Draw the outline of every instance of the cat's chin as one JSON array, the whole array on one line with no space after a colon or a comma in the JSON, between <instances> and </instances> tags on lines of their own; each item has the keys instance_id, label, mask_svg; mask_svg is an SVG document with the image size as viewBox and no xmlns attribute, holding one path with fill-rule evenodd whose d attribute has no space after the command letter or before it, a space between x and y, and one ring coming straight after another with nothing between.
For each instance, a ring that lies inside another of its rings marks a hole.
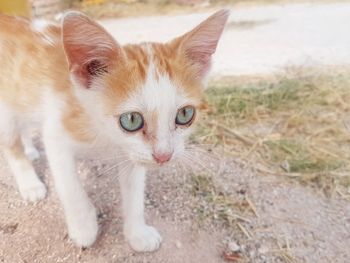
<instances>
[{"instance_id":1,"label":"cat's chin","mask_svg":"<svg viewBox=\"0 0 350 263\"><path fill-rule=\"evenodd\" d=\"M144 167L148 169L154 169L165 168L172 164L173 163L175 162L171 160L171 161L164 163L158 163L154 161L139 161L135 163L137 164Z\"/></svg>"}]
</instances>

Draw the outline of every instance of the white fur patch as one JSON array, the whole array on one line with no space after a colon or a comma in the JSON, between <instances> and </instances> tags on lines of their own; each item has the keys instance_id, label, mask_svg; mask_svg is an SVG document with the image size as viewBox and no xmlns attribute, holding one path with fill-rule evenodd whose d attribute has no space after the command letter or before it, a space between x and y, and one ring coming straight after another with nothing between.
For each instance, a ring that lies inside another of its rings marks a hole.
<instances>
[{"instance_id":1,"label":"white fur patch","mask_svg":"<svg viewBox=\"0 0 350 263\"><path fill-rule=\"evenodd\" d=\"M15 113L6 105L0 102L0 139L5 140L8 144L12 144L14 142L16 133L17 126L16 124Z\"/></svg>"},{"instance_id":2,"label":"white fur patch","mask_svg":"<svg viewBox=\"0 0 350 263\"><path fill-rule=\"evenodd\" d=\"M31 28L35 31L41 34L42 36L42 38L47 44L52 45L54 44L54 40L49 36L45 33L45 30L52 24L48 21L43 19L34 19L31 24Z\"/></svg>"},{"instance_id":3,"label":"white fur patch","mask_svg":"<svg viewBox=\"0 0 350 263\"><path fill-rule=\"evenodd\" d=\"M33 30L34 30L38 32L43 33L50 24L50 22L46 20L40 19L36 19L32 21L31 25Z\"/></svg>"}]
</instances>

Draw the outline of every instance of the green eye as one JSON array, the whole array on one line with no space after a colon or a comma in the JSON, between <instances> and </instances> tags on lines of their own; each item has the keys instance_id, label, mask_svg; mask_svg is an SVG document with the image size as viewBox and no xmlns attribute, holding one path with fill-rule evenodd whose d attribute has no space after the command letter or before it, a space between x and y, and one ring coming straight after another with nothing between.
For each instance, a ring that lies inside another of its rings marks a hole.
<instances>
[{"instance_id":1,"label":"green eye","mask_svg":"<svg viewBox=\"0 0 350 263\"><path fill-rule=\"evenodd\" d=\"M191 106L186 106L182 108L178 110L178 111L175 122L176 122L177 125L186 125L190 124L194 117L195 113L195 108Z\"/></svg>"},{"instance_id":2,"label":"green eye","mask_svg":"<svg viewBox=\"0 0 350 263\"><path fill-rule=\"evenodd\" d=\"M137 112L128 112L130 113L125 113L120 116L120 124L123 129L129 132L133 132L138 130L142 128L144 124L143 118L141 114Z\"/></svg>"}]
</instances>

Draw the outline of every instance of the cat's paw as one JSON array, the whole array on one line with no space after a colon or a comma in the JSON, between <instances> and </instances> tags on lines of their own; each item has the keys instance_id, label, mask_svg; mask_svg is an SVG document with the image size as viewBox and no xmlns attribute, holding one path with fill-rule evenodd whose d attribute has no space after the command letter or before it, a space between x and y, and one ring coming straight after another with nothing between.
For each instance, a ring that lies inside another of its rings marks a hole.
<instances>
[{"instance_id":1,"label":"cat's paw","mask_svg":"<svg viewBox=\"0 0 350 263\"><path fill-rule=\"evenodd\" d=\"M79 216L79 220L70 221L70 223L68 220L68 228L69 236L74 242L74 243L80 247L88 247L92 245L95 241L97 237L98 233L98 225L96 213L94 208L92 209L91 209L89 213L84 216L82 215Z\"/></svg>"},{"instance_id":2,"label":"cat's paw","mask_svg":"<svg viewBox=\"0 0 350 263\"><path fill-rule=\"evenodd\" d=\"M128 241L130 245L135 251L142 252L149 252L157 250L160 246L162 239L158 231L153 227L147 225L143 225L138 227L134 228L130 231L126 230L125 233L126 238Z\"/></svg>"},{"instance_id":3,"label":"cat's paw","mask_svg":"<svg viewBox=\"0 0 350 263\"><path fill-rule=\"evenodd\" d=\"M30 161L34 161L39 159L40 158L40 154L38 150L34 147L29 147L31 148L26 148L25 150L25 154Z\"/></svg>"},{"instance_id":4,"label":"cat's paw","mask_svg":"<svg viewBox=\"0 0 350 263\"><path fill-rule=\"evenodd\" d=\"M19 189L21 195L24 200L31 202L36 202L45 198L47 191L45 186L41 181L37 180L36 182L32 184L24 185L20 186Z\"/></svg>"}]
</instances>

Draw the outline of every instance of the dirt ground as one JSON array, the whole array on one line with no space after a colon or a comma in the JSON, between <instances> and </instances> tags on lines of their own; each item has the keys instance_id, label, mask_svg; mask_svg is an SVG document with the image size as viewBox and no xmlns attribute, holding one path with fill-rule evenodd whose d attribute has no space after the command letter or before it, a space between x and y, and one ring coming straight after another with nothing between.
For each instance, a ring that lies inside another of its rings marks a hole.
<instances>
[{"instance_id":1,"label":"dirt ground","mask_svg":"<svg viewBox=\"0 0 350 263\"><path fill-rule=\"evenodd\" d=\"M36 204L27 204L21 200L13 179L5 163L1 159L0 182L0 262L12 263L17 262L142 262L224 262L223 253L232 250L241 258L240 262L348 262L350 256L350 205L348 201L333 197L327 197L317 190L277 176L262 176L230 159L217 158L207 166L215 170L213 181L216 187L236 200L248 197L255 208L255 214L248 210L240 213L242 229L226 227L214 219L202 223L195 209L195 199L190 190L190 183L191 172L171 168L149 173L146 200L147 221L158 228L164 240L159 252L141 254L133 252L123 240L119 190L116 179L118 171L108 168L113 166L111 161L95 160L79 161L78 169L88 192L99 212L100 235L93 247L83 250L74 246L68 239L62 211L53 188L52 182L45 158L35 163L36 167L49 187L48 198Z\"/></svg>"}]
</instances>

